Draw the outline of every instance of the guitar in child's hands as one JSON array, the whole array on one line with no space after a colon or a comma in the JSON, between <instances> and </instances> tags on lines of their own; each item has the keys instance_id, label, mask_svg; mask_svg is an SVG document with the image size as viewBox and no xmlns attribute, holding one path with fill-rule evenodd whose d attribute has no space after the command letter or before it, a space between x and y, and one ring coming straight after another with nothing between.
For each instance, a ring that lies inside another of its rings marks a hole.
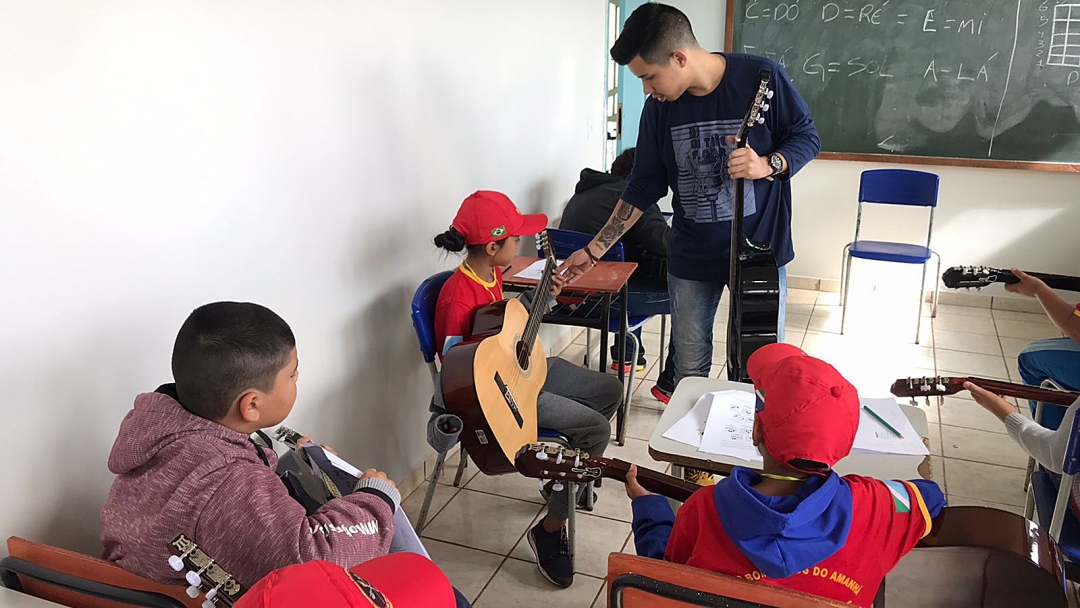
<instances>
[{"instance_id":1,"label":"guitar in child's hands","mask_svg":"<svg viewBox=\"0 0 1080 608\"><path fill-rule=\"evenodd\" d=\"M974 377L920 377L895 380L890 390L892 394L898 397L945 396L952 395L965 390L964 384L968 382L999 395L1039 401L1067 406L1080 398L1080 393L1069 391L1059 391L1032 386Z\"/></svg>"},{"instance_id":2,"label":"guitar in child's hands","mask_svg":"<svg viewBox=\"0 0 1080 608\"><path fill-rule=\"evenodd\" d=\"M942 276L942 282L949 289L980 289L996 283L1002 283L1008 285L1013 285L1020 283L1020 279L1010 270L983 266L955 266L947 269ZM1052 289L1080 292L1080 277L1032 272L1024 273L1043 282Z\"/></svg>"},{"instance_id":3,"label":"guitar in child's hands","mask_svg":"<svg viewBox=\"0 0 1080 608\"><path fill-rule=\"evenodd\" d=\"M517 299L506 299L481 308L475 312L470 339L452 346L444 356L441 376L442 388L447 411L462 419L461 445L483 473L490 475L514 472L514 458L520 447L537 441L537 399L547 375L546 355L538 334L553 283L553 276L557 263L546 232L539 236L541 249L547 253L544 272L534 292L531 308L527 311Z\"/></svg>"},{"instance_id":4,"label":"guitar in child's hands","mask_svg":"<svg viewBox=\"0 0 1080 608\"><path fill-rule=\"evenodd\" d=\"M225 606L232 607L246 590L224 569L209 556L192 540L183 534L179 534L169 544L171 555L168 561L171 568L179 573L187 569L185 578L189 586L186 594L194 600L201 593L206 593L202 608L215 608L219 602Z\"/></svg>"}]
</instances>

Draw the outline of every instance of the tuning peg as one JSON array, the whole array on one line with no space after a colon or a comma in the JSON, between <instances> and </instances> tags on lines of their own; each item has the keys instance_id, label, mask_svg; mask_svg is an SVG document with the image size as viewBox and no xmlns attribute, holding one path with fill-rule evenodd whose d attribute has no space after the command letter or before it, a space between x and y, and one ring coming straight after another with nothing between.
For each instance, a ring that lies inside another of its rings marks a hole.
<instances>
[{"instance_id":1,"label":"tuning peg","mask_svg":"<svg viewBox=\"0 0 1080 608\"><path fill-rule=\"evenodd\" d=\"M200 593L200 588L197 586L190 586L186 588L186 593L190 598L194 599L198 597Z\"/></svg>"},{"instance_id":2,"label":"tuning peg","mask_svg":"<svg viewBox=\"0 0 1080 608\"><path fill-rule=\"evenodd\" d=\"M179 572L183 571L184 567L183 559L192 553L196 549L196 545L193 544L179 556L173 555L168 558L168 562L170 566L174 571Z\"/></svg>"},{"instance_id":3,"label":"tuning peg","mask_svg":"<svg viewBox=\"0 0 1080 608\"><path fill-rule=\"evenodd\" d=\"M219 584L212 589L208 590L205 595L206 599L212 601L216 598L218 594L218 589L222 586Z\"/></svg>"},{"instance_id":4,"label":"tuning peg","mask_svg":"<svg viewBox=\"0 0 1080 608\"><path fill-rule=\"evenodd\" d=\"M574 465L575 469L576 468L580 467L581 461L579 456L575 456Z\"/></svg>"},{"instance_id":5,"label":"tuning peg","mask_svg":"<svg viewBox=\"0 0 1080 608\"><path fill-rule=\"evenodd\" d=\"M564 460L563 453L561 452L557 454L555 461L556 464L562 464L563 460Z\"/></svg>"},{"instance_id":6,"label":"tuning peg","mask_svg":"<svg viewBox=\"0 0 1080 608\"><path fill-rule=\"evenodd\" d=\"M185 576L186 581L194 588L198 588L202 582L201 576L197 573L193 571L188 571Z\"/></svg>"},{"instance_id":7,"label":"tuning peg","mask_svg":"<svg viewBox=\"0 0 1080 608\"><path fill-rule=\"evenodd\" d=\"M765 94L766 98L771 100L772 99L774 95L774 91L770 89L768 89Z\"/></svg>"},{"instance_id":8,"label":"tuning peg","mask_svg":"<svg viewBox=\"0 0 1080 608\"><path fill-rule=\"evenodd\" d=\"M536 452L536 457L538 460L545 461L549 458L546 452Z\"/></svg>"},{"instance_id":9,"label":"tuning peg","mask_svg":"<svg viewBox=\"0 0 1080 608\"><path fill-rule=\"evenodd\" d=\"M759 116L756 121L758 125L759 124L763 124L765 122L764 117Z\"/></svg>"},{"instance_id":10,"label":"tuning peg","mask_svg":"<svg viewBox=\"0 0 1080 608\"><path fill-rule=\"evenodd\" d=\"M770 105L766 103L767 104L763 104L761 110L762 112L766 112L769 111L770 107Z\"/></svg>"},{"instance_id":11,"label":"tuning peg","mask_svg":"<svg viewBox=\"0 0 1080 608\"><path fill-rule=\"evenodd\" d=\"M202 603L201 608L216 608L216 603L211 600L207 600Z\"/></svg>"},{"instance_id":12,"label":"tuning peg","mask_svg":"<svg viewBox=\"0 0 1080 608\"><path fill-rule=\"evenodd\" d=\"M565 486L561 483L556 482L552 486L552 491L555 492L559 492L563 490Z\"/></svg>"}]
</instances>

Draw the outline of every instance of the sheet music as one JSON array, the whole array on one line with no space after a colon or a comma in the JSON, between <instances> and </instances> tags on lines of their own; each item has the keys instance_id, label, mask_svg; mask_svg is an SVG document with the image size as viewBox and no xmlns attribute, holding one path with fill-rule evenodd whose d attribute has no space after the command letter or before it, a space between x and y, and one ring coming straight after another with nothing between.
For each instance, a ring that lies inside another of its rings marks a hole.
<instances>
[{"instance_id":1,"label":"sheet music","mask_svg":"<svg viewBox=\"0 0 1080 608\"><path fill-rule=\"evenodd\" d=\"M542 277L546 264L546 259L542 258L533 263L529 266L513 275L515 278L535 280L539 281ZM561 264L564 260L557 260L557 264Z\"/></svg>"},{"instance_id":2,"label":"sheet music","mask_svg":"<svg viewBox=\"0 0 1080 608\"><path fill-rule=\"evenodd\" d=\"M706 394L712 401L699 449L703 452L737 458L748 462L761 461L761 457L757 447L753 445L753 429L756 400L755 395L742 391L722 391Z\"/></svg>"}]
</instances>

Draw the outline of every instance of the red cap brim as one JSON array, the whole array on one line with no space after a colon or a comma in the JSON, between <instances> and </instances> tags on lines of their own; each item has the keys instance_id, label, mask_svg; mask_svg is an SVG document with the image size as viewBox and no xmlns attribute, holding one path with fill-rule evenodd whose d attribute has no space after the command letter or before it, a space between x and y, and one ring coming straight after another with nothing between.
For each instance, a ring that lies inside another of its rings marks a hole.
<instances>
[{"instance_id":1,"label":"red cap brim","mask_svg":"<svg viewBox=\"0 0 1080 608\"><path fill-rule=\"evenodd\" d=\"M512 232L511 236L529 236L537 234L546 229L549 220L545 214L522 214L522 221Z\"/></svg>"},{"instance_id":2,"label":"red cap brim","mask_svg":"<svg viewBox=\"0 0 1080 608\"><path fill-rule=\"evenodd\" d=\"M363 563L348 569L382 592L397 606L407 607L416 606L439 608L451 608L456 605L454 594L450 584L444 573L432 561L414 553L402 552L386 555Z\"/></svg>"}]
</instances>

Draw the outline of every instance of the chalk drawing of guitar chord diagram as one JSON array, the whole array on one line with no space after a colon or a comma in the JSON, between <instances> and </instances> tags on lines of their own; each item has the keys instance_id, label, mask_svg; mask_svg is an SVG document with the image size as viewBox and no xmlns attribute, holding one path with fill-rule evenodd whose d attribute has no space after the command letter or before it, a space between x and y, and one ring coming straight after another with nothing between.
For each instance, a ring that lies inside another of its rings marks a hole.
<instances>
[{"instance_id":1,"label":"chalk drawing of guitar chord diagram","mask_svg":"<svg viewBox=\"0 0 1080 608\"><path fill-rule=\"evenodd\" d=\"M1070 67L1080 67L1080 4L1059 4L1054 7L1054 13L1051 42L1047 57L1047 65Z\"/></svg>"}]
</instances>

